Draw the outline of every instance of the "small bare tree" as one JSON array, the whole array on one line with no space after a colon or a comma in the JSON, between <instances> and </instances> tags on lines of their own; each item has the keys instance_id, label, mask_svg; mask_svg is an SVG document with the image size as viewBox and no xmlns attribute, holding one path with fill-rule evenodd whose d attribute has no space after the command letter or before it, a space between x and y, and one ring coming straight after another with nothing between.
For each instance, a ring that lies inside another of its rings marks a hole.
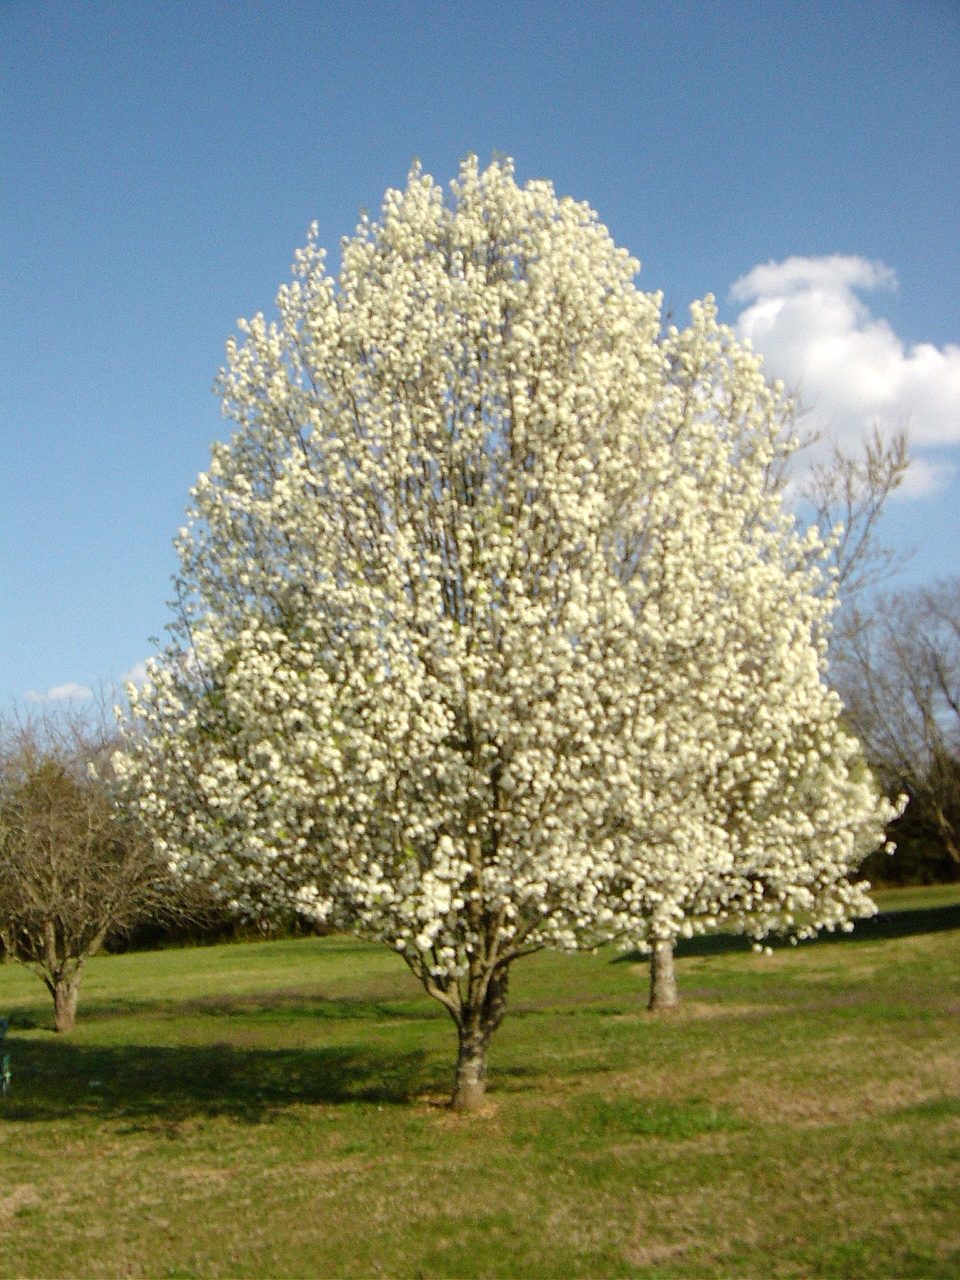
<instances>
[{"instance_id":1,"label":"small bare tree","mask_svg":"<svg viewBox=\"0 0 960 1280\"><path fill-rule=\"evenodd\" d=\"M133 814L118 802L110 762L114 744L105 725L93 725L75 714L54 719L28 720L0 726L0 935L6 954L38 974L54 999L54 1028L61 1033L74 1027L81 980L87 961L98 952L111 930L121 930L147 915L172 911L177 896L168 872L142 838Z\"/></svg>"},{"instance_id":2,"label":"small bare tree","mask_svg":"<svg viewBox=\"0 0 960 1280\"><path fill-rule=\"evenodd\" d=\"M960 578L929 587L918 588L882 599L870 611L857 614L836 673L836 682L846 705L848 718L880 780L891 794L900 790L909 796L911 820L929 832L942 846L954 862L960 866Z\"/></svg>"}]
</instances>

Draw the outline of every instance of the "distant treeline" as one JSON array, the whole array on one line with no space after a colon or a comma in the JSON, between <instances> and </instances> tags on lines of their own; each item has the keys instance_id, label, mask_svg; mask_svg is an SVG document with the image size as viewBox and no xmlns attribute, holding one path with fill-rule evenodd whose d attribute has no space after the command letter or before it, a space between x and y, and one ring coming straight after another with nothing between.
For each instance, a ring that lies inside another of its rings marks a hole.
<instances>
[{"instance_id":1,"label":"distant treeline","mask_svg":"<svg viewBox=\"0 0 960 1280\"><path fill-rule=\"evenodd\" d=\"M896 850L892 855L879 851L868 857L861 867L861 876L877 886L925 885L960 881L960 866L952 858L944 842L931 831L929 823L920 817L914 805L909 805L903 815L888 828L889 838L896 843Z\"/></svg>"},{"instance_id":2,"label":"distant treeline","mask_svg":"<svg viewBox=\"0 0 960 1280\"><path fill-rule=\"evenodd\" d=\"M106 951L117 952L262 939L266 936L304 936L323 932L318 927L293 912L267 935L257 924L239 920L225 907L211 901L199 917L191 920L144 920L128 930L111 934L105 944ZM923 822L911 815L909 805L907 811L888 829L889 838L898 845L893 855L878 851L862 864L860 878L868 879L876 888L960 882L960 868Z\"/></svg>"},{"instance_id":3,"label":"distant treeline","mask_svg":"<svg viewBox=\"0 0 960 1280\"><path fill-rule=\"evenodd\" d=\"M105 941L104 950L110 953L163 949L164 948L248 941L261 941L267 938L313 936L325 932L316 925L293 912L285 919L268 927L239 919L225 908L212 905L203 919L186 920L166 919L143 919L131 928L112 932Z\"/></svg>"}]
</instances>

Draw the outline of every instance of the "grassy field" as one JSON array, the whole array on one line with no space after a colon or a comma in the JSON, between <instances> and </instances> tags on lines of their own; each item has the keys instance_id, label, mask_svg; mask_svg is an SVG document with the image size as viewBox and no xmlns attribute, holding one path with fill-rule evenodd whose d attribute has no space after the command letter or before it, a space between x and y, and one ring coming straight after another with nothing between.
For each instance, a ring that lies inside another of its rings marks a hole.
<instances>
[{"instance_id":1,"label":"grassy field","mask_svg":"<svg viewBox=\"0 0 960 1280\"><path fill-rule=\"evenodd\" d=\"M644 1011L646 967L615 954L533 957L515 966L509 1014L492 1047L489 1114L462 1118L444 1107L454 1054L454 1027L389 952L340 937L102 957L88 971L76 1033L58 1038L51 1032L51 1004L39 981L10 963L0 967L0 1012L11 1016L12 1092L0 1102L0 1273L4 1276L732 1276L960 1276L960 886L880 894L883 914L847 937L756 956L732 938L688 943L677 966L685 1005L676 1014L652 1016Z\"/></svg>"}]
</instances>

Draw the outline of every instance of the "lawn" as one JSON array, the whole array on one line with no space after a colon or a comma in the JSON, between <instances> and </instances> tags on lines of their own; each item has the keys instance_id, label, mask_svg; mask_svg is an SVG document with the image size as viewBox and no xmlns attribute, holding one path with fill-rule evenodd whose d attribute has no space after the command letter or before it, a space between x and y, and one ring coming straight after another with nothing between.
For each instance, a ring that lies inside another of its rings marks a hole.
<instances>
[{"instance_id":1,"label":"lawn","mask_svg":"<svg viewBox=\"0 0 960 1280\"><path fill-rule=\"evenodd\" d=\"M532 957L514 967L508 1016L493 1044L488 1114L464 1118L445 1108L455 1045L453 1025L389 951L345 938L291 940L101 957L88 970L76 1032L59 1038L50 1030L52 1005L38 980L11 964L0 967L0 1012L10 1016L11 1092L0 1103L0 1274L36 1276L960 1276L960 886L879 894L882 915L848 936L755 956L738 940L712 937L685 945L677 962L684 1007L674 1014L651 1016L644 1009L646 966L616 954Z\"/></svg>"}]
</instances>

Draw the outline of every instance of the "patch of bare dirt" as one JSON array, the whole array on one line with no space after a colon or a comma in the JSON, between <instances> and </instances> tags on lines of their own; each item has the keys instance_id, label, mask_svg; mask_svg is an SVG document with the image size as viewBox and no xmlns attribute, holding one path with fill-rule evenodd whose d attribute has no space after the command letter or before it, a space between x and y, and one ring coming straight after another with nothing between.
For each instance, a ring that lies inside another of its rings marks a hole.
<instances>
[{"instance_id":1,"label":"patch of bare dirt","mask_svg":"<svg viewBox=\"0 0 960 1280\"><path fill-rule=\"evenodd\" d=\"M655 1266L692 1253L698 1254L700 1262L717 1261L730 1249L729 1243L719 1243L712 1223L717 1215L731 1215L730 1220L738 1222L738 1238L741 1243L757 1243L758 1232L751 1219L744 1215L742 1201L733 1189L713 1189L706 1201L702 1190L678 1195L652 1195L639 1206L638 1221L632 1237L623 1252L624 1259L632 1266L641 1267Z\"/></svg>"},{"instance_id":2,"label":"patch of bare dirt","mask_svg":"<svg viewBox=\"0 0 960 1280\"><path fill-rule=\"evenodd\" d=\"M6 1224L15 1217L19 1210L37 1208L41 1203L40 1193L34 1184L19 1184L6 1194L0 1197L0 1223Z\"/></svg>"},{"instance_id":3,"label":"patch of bare dirt","mask_svg":"<svg viewBox=\"0 0 960 1280\"><path fill-rule=\"evenodd\" d=\"M189 1184L197 1186L210 1186L217 1187L225 1185L231 1179L232 1173L229 1169L207 1167L182 1167L176 1170L176 1176L180 1179Z\"/></svg>"},{"instance_id":4,"label":"patch of bare dirt","mask_svg":"<svg viewBox=\"0 0 960 1280\"><path fill-rule=\"evenodd\" d=\"M781 1079L746 1078L726 1089L724 1100L745 1118L764 1123L784 1122L797 1125L822 1126L850 1122L859 1118L877 1116L960 1093L960 1059L948 1052L920 1055L900 1051L888 1065L897 1071L886 1079L880 1078L874 1070L866 1080L846 1079L839 1088L836 1082L828 1079L802 1084Z\"/></svg>"}]
</instances>

